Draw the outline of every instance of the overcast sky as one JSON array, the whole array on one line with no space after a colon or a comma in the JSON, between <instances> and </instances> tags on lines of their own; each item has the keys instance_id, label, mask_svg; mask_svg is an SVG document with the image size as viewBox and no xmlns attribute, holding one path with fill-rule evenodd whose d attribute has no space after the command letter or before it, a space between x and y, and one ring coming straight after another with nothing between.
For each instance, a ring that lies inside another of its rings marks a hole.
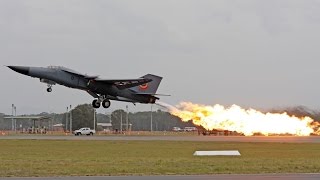
<instances>
[{"instance_id":1,"label":"overcast sky","mask_svg":"<svg viewBox=\"0 0 320 180\"><path fill-rule=\"evenodd\" d=\"M108 78L136 78L148 73L156 74L164 77L158 93L171 94L171 97L165 97L161 100L173 105L183 101L212 105L218 103L224 105L237 104L241 106L265 109L279 107L302 105L315 109L320 109L320 87L319 83L320 71L320 1L284 0L169 0L151 1L147 0L0 0L0 61L2 65L16 65L38 66L61 65L81 72ZM64 112L67 105L74 105L92 102L92 97L84 92L54 85L52 93L46 93L46 85L35 79L16 73L3 66L0 70L1 91L0 96L0 111L11 115L11 103L17 106L18 114L48 112ZM128 104L131 111L149 109L150 106ZM127 103L113 102L111 110L125 107Z\"/></svg>"}]
</instances>

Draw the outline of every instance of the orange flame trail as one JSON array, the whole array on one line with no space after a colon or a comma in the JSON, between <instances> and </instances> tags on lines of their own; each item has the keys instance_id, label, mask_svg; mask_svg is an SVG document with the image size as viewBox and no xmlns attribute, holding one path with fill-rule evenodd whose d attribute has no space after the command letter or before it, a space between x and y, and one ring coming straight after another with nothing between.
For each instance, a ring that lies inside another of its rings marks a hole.
<instances>
[{"instance_id":1,"label":"orange flame trail","mask_svg":"<svg viewBox=\"0 0 320 180\"><path fill-rule=\"evenodd\" d=\"M210 130L218 129L222 130L235 131L239 133L242 133L246 136L251 136L258 132L266 136L271 135L287 134L299 136L308 136L312 134L320 134L316 129L319 129L319 124L309 117L305 117L299 118L294 116L290 116L286 113L278 114L280 113L263 113L253 109L246 110L236 105L232 105L231 107L227 108L221 105L208 106L190 103L191 102L182 102L176 107L163 103L159 102L158 105L168 108L170 113L180 118L185 122L192 120L195 125L204 127L205 129Z\"/></svg>"}]
</instances>

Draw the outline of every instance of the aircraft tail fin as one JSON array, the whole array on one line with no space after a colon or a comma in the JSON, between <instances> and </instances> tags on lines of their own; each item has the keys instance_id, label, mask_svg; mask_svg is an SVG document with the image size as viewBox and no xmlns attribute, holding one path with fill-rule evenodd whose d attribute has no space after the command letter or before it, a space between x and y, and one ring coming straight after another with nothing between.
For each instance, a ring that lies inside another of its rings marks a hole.
<instances>
[{"instance_id":1,"label":"aircraft tail fin","mask_svg":"<svg viewBox=\"0 0 320 180\"><path fill-rule=\"evenodd\" d=\"M157 91L162 79L162 77L150 74L148 74L144 76L141 78L149 79L153 80L152 81L148 83L138 86L129 89L139 94L142 94L149 95L147 94L151 95L156 94Z\"/></svg>"}]
</instances>

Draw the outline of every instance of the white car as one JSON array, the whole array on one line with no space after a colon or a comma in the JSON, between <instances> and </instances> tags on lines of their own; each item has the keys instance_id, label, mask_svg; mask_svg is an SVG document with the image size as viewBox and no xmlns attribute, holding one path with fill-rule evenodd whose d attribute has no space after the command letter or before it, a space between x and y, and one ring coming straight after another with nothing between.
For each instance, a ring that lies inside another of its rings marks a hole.
<instances>
[{"instance_id":1,"label":"white car","mask_svg":"<svg viewBox=\"0 0 320 180\"><path fill-rule=\"evenodd\" d=\"M177 132L179 132L184 131L179 127L173 127L172 131Z\"/></svg>"},{"instance_id":2,"label":"white car","mask_svg":"<svg viewBox=\"0 0 320 180\"><path fill-rule=\"evenodd\" d=\"M193 132L199 130L195 127L185 127L184 130L186 132Z\"/></svg>"},{"instance_id":3,"label":"white car","mask_svg":"<svg viewBox=\"0 0 320 180\"><path fill-rule=\"evenodd\" d=\"M81 128L81 129L74 131L75 136L85 135L89 136L90 134L91 136L95 134L96 133L95 130L91 130L90 128Z\"/></svg>"}]
</instances>

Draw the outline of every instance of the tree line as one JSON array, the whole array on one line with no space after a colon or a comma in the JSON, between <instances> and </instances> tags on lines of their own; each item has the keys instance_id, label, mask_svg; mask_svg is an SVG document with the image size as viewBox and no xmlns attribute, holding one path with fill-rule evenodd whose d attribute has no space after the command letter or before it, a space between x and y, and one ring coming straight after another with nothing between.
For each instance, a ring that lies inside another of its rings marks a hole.
<instances>
[{"instance_id":1,"label":"tree line","mask_svg":"<svg viewBox=\"0 0 320 180\"><path fill-rule=\"evenodd\" d=\"M149 111L143 112L138 112L134 113L130 112L127 115L127 112L123 110L117 110L108 115L104 114L96 114L96 122L95 127L97 128L97 123L111 123L114 130L121 130L121 120L122 122L122 130L126 130L129 126L131 131L150 131L151 129L155 131L170 131L174 127L178 127L182 128L187 127L191 127L193 126L192 122L182 122L179 118L174 116L167 112L159 110L153 112ZM45 116L50 118L52 124L62 124L69 129L69 123L70 114L72 117L72 130L75 130L84 127L94 128L94 123L93 116L94 110L90 104L82 104L74 108L71 112L67 113L62 113L58 114L54 113L42 113L34 115L36 116ZM308 116L318 121L320 120L320 111L311 110L305 107L301 106L288 108L278 109L273 109L269 112L277 113L281 113L286 112L290 115L293 115L299 117ZM12 125L10 119L3 119L6 115L0 112L0 130L10 130ZM32 127L34 122L28 121L20 121L19 124L21 123L24 127ZM128 121L128 127L127 124L127 119Z\"/></svg>"}]
</instances>

